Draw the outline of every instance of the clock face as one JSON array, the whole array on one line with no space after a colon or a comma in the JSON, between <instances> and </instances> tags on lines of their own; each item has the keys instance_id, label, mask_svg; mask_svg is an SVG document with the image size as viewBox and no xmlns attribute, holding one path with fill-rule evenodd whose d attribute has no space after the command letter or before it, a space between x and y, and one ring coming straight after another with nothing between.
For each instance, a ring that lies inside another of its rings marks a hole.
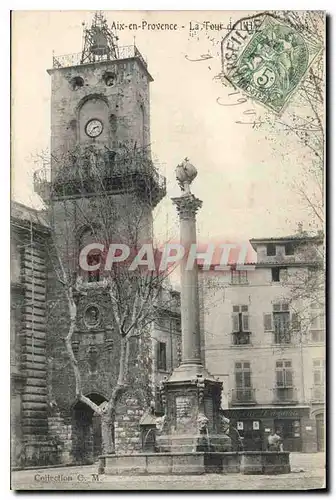
<instances>
[{"instance_id":1,"label":"clock face","mask_svg":"<svg viewBox=\"0 0 336 500\"><path fill-rule=\"evenodd\" d=\"M85 130L86 134L90 137L94 138L99 136L102 133L103 129L103 125L101 121L97 119L91 119L86 125Z\"/></svg>"}]
</instances>

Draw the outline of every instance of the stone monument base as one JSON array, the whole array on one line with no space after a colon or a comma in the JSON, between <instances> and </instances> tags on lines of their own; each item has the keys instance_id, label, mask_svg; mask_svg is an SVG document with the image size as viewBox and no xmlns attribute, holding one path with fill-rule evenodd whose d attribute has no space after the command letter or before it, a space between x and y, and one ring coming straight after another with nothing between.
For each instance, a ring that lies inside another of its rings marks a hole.
<instances>
[{"instance_id":1,"label":"stone monument base","mask_svg":"<svg viewBox=\"0 0 336 500\"><path fill-rule=\"evenodd\" d=\"M202 452L206 453L213 452L227 452L232 450L231 439L227 436L223 434L197 435L189 434L178 434L176 435L161 435L156 437L156 443L157 451L163 453L181 453Z\"/></svg>"},{"instance_id":2,"label":"stone monument base","mask_svg":"<svg viewBox=\"0 0 336 500\"><path fill-rule=\"evenodd\" d=\"M193 474L216 473L226 473L263 474L267 475L276 474L285 474L290 472L289 452L267 452L258 451L254 452L221 452L159 453L142 453L131 455L105 455L100 457L100 470L105 470L105 474L110 475L134 475L157 474L188 475Z\"/></svg>"}]
</instances>

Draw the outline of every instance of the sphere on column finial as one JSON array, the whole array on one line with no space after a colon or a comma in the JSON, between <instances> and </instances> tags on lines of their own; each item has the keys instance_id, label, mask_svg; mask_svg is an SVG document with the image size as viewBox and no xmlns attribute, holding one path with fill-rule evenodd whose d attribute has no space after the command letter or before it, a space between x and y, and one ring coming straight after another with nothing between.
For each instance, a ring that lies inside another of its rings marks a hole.
<instances>
[{"instance_id":1,"label":"sphere on column finial","mask_svg":"<svg viewBox=\"0 0 336 500\"><path fill-rule=\"evenodd\" d=\"M176 167L176 178L178 182L179 186L185 195L191 194L190 187L191 184L197 175L197 169L192 165L187 157L186 157L181 164Z\"/></svg>"}]
</instances>

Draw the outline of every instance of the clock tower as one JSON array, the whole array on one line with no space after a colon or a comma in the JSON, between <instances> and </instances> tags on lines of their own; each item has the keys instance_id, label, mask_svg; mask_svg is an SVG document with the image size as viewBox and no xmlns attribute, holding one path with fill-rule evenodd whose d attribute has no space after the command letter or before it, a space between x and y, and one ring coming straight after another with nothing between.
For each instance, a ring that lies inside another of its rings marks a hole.
<instances>
[{"instance_id":1,"label":"clock tower","mask_svg":"<svg viewBox=\"0 0 336 500\"><path fill-rule=\"evenodd\" d=\"M165 179L160 176L151 158L149 84L153 81L144 58L135 45L120 47L116 36L100 13L95 13L91 26L83 26L83 44L82 53L53 57L53 67L47 71L51 77L51 178L48 191L39 189L39 194L49 201L53 237L60 261L69 274L87 282L87 293L78 299L76 328L72 338L72 348L82 375L82 393L98 405L109 399L111 391L117 382L120 351L120 344L112 318L110 300L100 283L105 274L84 275L79 267L79 250L89 243L99 240L99 226L105 230L102 237L118 243L131 239L130 228L134 217L138 242L152 242L152 210L165 195ZM83 461L90 460L101 453L100 439L92 410L77 402L74 375L64 344L69 328L69 311L61 281L55 270L50 269L48 282L47 299L51 305L48 320L48 375L49 397L58 427L63 426L70 442L63 445L74 458ZM124 409L121 421L140 419L139 398L129 394L122 404ZM135 407L129 408L130 400ZM128 409L131 415L125 418Z\"/></svg>"}]
</instances>

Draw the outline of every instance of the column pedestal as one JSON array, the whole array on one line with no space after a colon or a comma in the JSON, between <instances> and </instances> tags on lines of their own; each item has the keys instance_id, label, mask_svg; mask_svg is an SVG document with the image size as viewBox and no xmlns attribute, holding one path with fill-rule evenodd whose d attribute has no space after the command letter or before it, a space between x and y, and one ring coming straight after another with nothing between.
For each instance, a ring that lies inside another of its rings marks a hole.
<instances>
[{"instance_id":1,"label":"column pedestal","mask_svg":"<svg viewBox=\"0 0 336 500\"><path fill-rule=\"evenodd\" d=\"M165 412L164 424L161 435L157 439L159 451L180 452L213 451L229 451L230 447L227 437L223 434L221 418L220 416L222 383L216 380L201 366L198 374L187 378L185 368L181 366L172 373L171 379L162 382L161 389L161 394ZM191 374L192 370L190 366L187 373Z\"/></svg>"}]
</instances>

